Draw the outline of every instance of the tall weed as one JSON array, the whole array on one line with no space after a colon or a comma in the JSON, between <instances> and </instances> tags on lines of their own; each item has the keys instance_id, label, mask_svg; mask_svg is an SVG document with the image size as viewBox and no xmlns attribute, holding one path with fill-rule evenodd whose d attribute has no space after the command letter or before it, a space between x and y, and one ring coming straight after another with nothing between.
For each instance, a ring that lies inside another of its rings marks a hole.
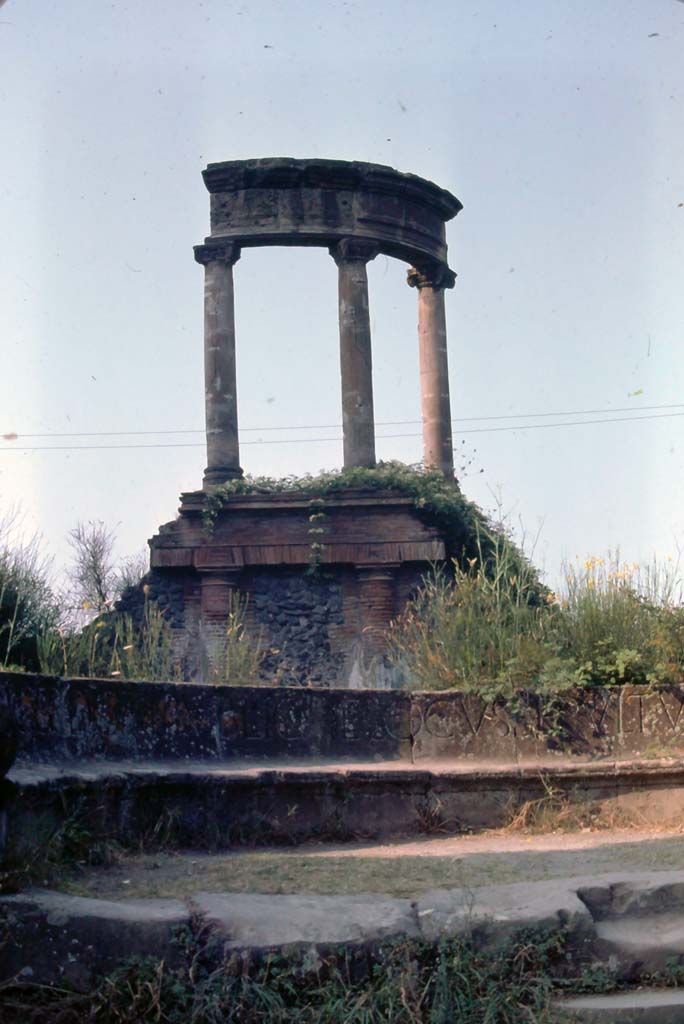
<instances>
[{"instance_id":1,"label":"tall weed","mask_svg":"<svg viewBox=\"0 0 684 1024\"><path fill-rule=\"evenodd\" d=\"M486 548L483 538L478 538L478 555L468 560L464 569L454 560L450 573L440 567L425 580L415 599L400 618L391 625L389 635L389 658L392 663L402 668L417 688L483 689L489 686L502 690L524 687L537 678L556 651L549 644L545 628L549 612L540 596L537 574L502 535L488 534Z\"/></svg>"},{"instance_id":2,"label":"tall weed","mask_svg":"<svg viewBox=\"0 0 684 1024\"><path fill-rule=\"evenodd\" d=\"M131 616L126 613L110 613L101 615L82 629L70 631L64 628L45 631L38 639L38 653L41 672L66 676L108 677L144 680L171 680L180 678L180 670L173 648L173 632L156 603L146 600L140 625L136 627Z\"/></svg>"},{"instance_id":3,"label":"tall weed","mask_svg":"<svg viewBox=\"0 0 684 1024\"><path fill-rule=\"evenodd\" d=\"M560 690L571 684L684 683L684 611L678 563L652 561L648 566L621 563L618 553L605 559L593 558L563 566L563 583L557 595L548 592L543 601L534 577L514 572L507 560L507 548L494 545L494 554L487 559L469 561L467 571L455 565L450 577L438 570L424 585L404 614L391 626L388 639L391 661L401 666L415 688L448 688L507 694L514 689Z\"/></svg>"},{"instance_id":4,"label":"tall weed","mask_svg":"<svg viewBox=\"0 0 684 1024\"><path fill-rule=\"evenodd\" d=\"M202 677L205 681L221 684L244 685L255 685L262 681L260 670L266 653L262 633L247 630L246 623L248 597L232 590L229 596L225 628L220 637L205 635L203 647L204 653L202 669Z\"/></svg>"}]
</instances>

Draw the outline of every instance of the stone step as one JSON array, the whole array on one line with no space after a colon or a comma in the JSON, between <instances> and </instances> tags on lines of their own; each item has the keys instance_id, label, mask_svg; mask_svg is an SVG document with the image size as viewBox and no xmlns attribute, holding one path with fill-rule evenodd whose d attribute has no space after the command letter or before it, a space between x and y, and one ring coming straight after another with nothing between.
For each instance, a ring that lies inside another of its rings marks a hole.
<instances>
[{"instance_id":1,"label":"stone step","mask_svg":"<svg viewBox=\"0 0 684 1024\"><path fill-rule=\"evenodd\" d=\"M555 1008L559 1022L582 1024L681 1024L684 1020L684 989L640 989L605 995L590 995L566 999L558 1002Z\"/></svg>"},{"instance_id":2,"label":"stone step","mask_svg":"<svg viewBox=\"0 0 684 1024\"><path fill-rule=\"evenodd\" d=\"M667 971L669 963L684 961L684 886L677 877L655 874L650 877L634 878L628 881L618 881L608 886L599 883L579 890L578 895L593 916L595 936L593 946L596 959L614 964L621 979L630 981L647 974Z\"/></svg>"},{"instance_id":3,"label":"stone step","mask_svg":"<svg viewBox=\"0 0 684 1024\"><path fill-rule=\"evenodd\" d=\"M21 980L51 985L67 981L85 992L96 974L110 970L127 957L146 955L172 963L184 953L176 940L180 928L193 935L203 954L217 967L235 953L257 958L273 951L295 956L312 952L345 960L348 955L379 950L389 942L419 941L437 944L453 936L476 937L481 948L498 948L523 929L554 935L561 928L570 947L585 955L591 931L591 916L576 894L579 879L569 885L563 881L485 887L471 892L460 888L427 893L420 901L368 893L343 895L234 893L199 891L185 894L184 898L106 900L35 889L14 895L0 895L0 932L4 940L0 962L0 982L16 976Z\"/></svg>"},{"instance_id":4,"label":"stone step","mask_svg":"<svg viewBox=\"0 0 684 1024\"><path fill-rule=\"evenodd\" d=\"M628 916L614 920L596 921L595 926L596 938L594 942L594 952L599 959L617 963L621 975L628 978L638 974L665 971L669 961L684 958L684 915L681 911L634 917Z\"/></svg>"},{"instance_id":5,"label":"stone step","mask_svg":"<svg viewBox=\"0 0 684 1024\"><path fill-rule=\"evenodd\" d=\"M111 836L124 843L145 844L146 837L164 835L169 844L224 850L241 844L295 844L314 839L347 840L423 834L450 834L504 826L528 802L544 807L551 789L560 810L567 815L568 801L578 805L578 819L586 805L612 813L658 816L662 825L673 813L684 814L684 766L635 764L558 762L543 765L423 762L416 766L406 761L328 763L177 761L96 761L51 765L15 765L7 777L15 792L7 807L9 840L36 833L36 821L48 834L67 820L84 820L95 838ZM547 808L553 828L554 801Z\"/></svg>"}]
</instances>

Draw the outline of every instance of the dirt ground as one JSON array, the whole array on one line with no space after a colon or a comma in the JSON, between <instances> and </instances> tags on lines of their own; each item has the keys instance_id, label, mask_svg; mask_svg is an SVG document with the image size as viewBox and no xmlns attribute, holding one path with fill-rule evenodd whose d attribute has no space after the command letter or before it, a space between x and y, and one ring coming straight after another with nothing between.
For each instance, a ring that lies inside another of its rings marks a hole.
<instances>
[{"instance_id":1,"label":"dirt ground","mask_svg":"<svg viewBox=\"0 0 684 1024\"><path fill-rule=\"evenodd\" d=\"M365 892L378 892L409 898L436 888L469 887L613 872L684 869L684 833L668 831L610 830L586 831L526 835L490 831L468 836L440 836L377 844L309 844L296 850L267 848L217 854L189 851L134 855L121 854L113 865L100 868L85 867L62 877L54 887L75 894L116 900L151 897L184 897L196 891L341 894Z\"/></svg>"}]
</instances>

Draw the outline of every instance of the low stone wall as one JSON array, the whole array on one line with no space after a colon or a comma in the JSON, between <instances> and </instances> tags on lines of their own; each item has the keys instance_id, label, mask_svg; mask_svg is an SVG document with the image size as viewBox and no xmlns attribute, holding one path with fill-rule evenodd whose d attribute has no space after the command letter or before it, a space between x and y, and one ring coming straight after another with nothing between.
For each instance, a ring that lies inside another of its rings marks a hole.
<instances>
[{"instance_id":1,"label":"low stone wall","mask_svg":"<svg viewBox=\"0 0 684 1024\"><path fill-rule=\"evenodd\" d=\"M478 760L506 762L552 755L592 758L663 754L684 746L684 688L610 687L566 691L553 698L521 692L514 700L489 703L475 695L446 692L355 691L308 688L220 686L83 679L68 679L0 672L0 706L17 729L17 763L118 759L339 759Z\"/></svg>"}]
</instances>

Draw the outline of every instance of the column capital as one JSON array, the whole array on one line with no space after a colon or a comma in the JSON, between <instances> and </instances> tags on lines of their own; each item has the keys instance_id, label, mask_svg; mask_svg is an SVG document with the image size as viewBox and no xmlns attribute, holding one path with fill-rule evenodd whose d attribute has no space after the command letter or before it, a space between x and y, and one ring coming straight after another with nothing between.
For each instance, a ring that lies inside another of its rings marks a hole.
<instances>
[{"instance_id":1,"label":"column capital","mask_svg":"<svg viewBox=\"0 0 684 1024\"><path fill-rule=\"evenodd\" d=\"M358 238L351 237L342 239L329 247L329 253L337 264L351 262L367 263L378 255L380 248L376 243Z\"/></svg>"},{"instance_id":2,"label":"column capital","mask_svg":"<svg viewBox=\"0 0 684 1024\"><path fill-rule=\"evenodd\" d=\"M197 262L205 266L212 262L220 262L232 266L237 262L240 257L241 253L240 247L236 244L231 242L216 244L203 244L194 246L194 257Z\"/></svg>"},{"instance_id":3,"label":"column capital","mask_svg":"<svg viewBox=\"0 0 684 1024\"><path fill-rule=\"evenodd\" d=\"M419 289L426 288L431 288L437 290L455 287L456 274L447 266L443 264L435 264L434 266L428 267L424 267L419 269L414 267L410 268L407 273L407 282L410 287L415 287Z\"/></svg>"}]
</instances>

